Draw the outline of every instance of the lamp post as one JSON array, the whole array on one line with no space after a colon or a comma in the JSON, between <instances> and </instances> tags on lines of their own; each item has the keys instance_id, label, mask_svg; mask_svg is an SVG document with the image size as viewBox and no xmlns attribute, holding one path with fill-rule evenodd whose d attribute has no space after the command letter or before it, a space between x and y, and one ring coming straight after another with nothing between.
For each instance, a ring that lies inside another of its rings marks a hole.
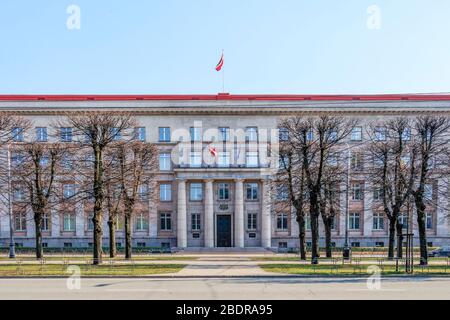
<instances>
[{"instance_id":1,"label":"lamp post","mask_svg":"<svg viewBox=\"0 0 450 320\"><path fill-rule=\"evenodd\" d=\"M11 259L15 259L15 244L14 237L13 218L12 199L11 192L12 194L11 172L11 157L10 146L8 143L7 153L8 161L7 159L8 168L7 172L8 184L8 204L9 214L10 234L9 255L10 260Z\"/></svg>"},{"instance_id":2,"label":"lamp post","mask_svg":"<svg viewBox=\"0 0 450 320\"><path fill-rule=\"evenodd\" d=\"M349 245L349 205L350 199L349 201L350 192L349 194L350 184L350 179L351 157L351 153L349 144L347 143L346 145L348 154L347 157L347 167L346 188L346 204L345 225L345 241L343 251L343 259L346 260L350 260L351 253L351 249Z\"/></svg>"}]
</instances>

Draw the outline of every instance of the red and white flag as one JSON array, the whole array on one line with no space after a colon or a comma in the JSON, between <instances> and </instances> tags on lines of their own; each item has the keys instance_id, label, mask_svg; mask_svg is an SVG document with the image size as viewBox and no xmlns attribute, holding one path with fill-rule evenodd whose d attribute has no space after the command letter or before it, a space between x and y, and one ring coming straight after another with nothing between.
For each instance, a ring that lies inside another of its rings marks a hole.
<instances>
[{"instance_id":1,"label":"red and white flag","mask_svg":"<svg viewBox=\"0 0 450 320\"><path fill-rule=\"evenodd\" d=\"M216 148L212 147L209 147L210 154L214 157L217 157L218 156L218 152Z\"/></svg>"},{"instance_id":2,"label":"red and white flag","mask_svg":"<svg viewBox=\"0 0 450 320\"><path fill-rule=\"evenodd\" d=\"M222 55L220 59L220 60L216 66L215 70L219 72L219 70L220 72L224 64L224 53L222 53Z\"/></svg>"}]
</instances>

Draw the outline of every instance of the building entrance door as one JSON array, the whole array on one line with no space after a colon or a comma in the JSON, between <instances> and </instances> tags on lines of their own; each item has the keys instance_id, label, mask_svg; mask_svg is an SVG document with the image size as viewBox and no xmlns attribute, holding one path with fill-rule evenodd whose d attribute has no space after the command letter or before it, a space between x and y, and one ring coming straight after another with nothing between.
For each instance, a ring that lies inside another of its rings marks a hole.
<instances>
[{"instance_id":1,"label":"building entrance door","mask_svg":"<svg viewBox=\"0 0 450 320\"><path fill-rule=\"evenodd\" d=\"M231 247L232 245L231 222L231 215L218 215L217 218L217 247L222 248Z\"/></svg>"}]
</instances>

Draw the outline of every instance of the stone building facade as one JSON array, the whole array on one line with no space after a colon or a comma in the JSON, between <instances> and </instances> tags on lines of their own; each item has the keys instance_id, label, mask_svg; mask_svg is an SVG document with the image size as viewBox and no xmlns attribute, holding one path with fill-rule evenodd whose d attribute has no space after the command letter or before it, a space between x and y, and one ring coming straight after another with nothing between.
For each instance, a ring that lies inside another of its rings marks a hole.
<instances>
[{"instance_id":1,"label":"stone building facade","mask_svg":"<svg viewBox=\"0 0 450 320\"><path fill-rule=\"evenodd\" d=\"M156 144L160 152L157 190L159 201L153 204L142 198L145 209L134 218L133 235L134 246L141 247L214 248L221 247L248 248L293 248L298 246L298 227L293 210L278 195L274 195L269 182L278 165L275 149L278 141L277 125L282 116L331 114L359 118L361 125L361 139L354 141L350 136L348 143L358 145L362 151L365 142L364 126L374 120L397 116L416 116L420 114L450 114L450 96L428 95L352 96L298 96L240 95L220 94L216 95L162 96L0 96L0 110L13 112L32 120L35 134L50 134L52 125L64 112L91 111L123 111L132 113L140 124L136 129L141 139ZM369 189L364 172L353 172L351 179L351 194L349 215L350 241L355 246L387 246L387 219L375 209L374 193ZM88 203L71 208L54 208L45 225L44 244L48 247L87 247L93 244ZM450 244L450 223L447 206L448 192L435 192L433 196L437 205L429 209L427 225L430 245ZM29 210L24 216L12 218L16 244L26 247L34 247L34 224ZM8 208L3 204L0 216L0 246L8 246L10 229ZM336 218L333 234L334 245L342 247L346 226L343 211ZM436 180L432 188L447 188L447 177ZM119 246L124 244L122 229L117 232L117 241ZM105 247L108 242L105 222Z\"/></svg>"}]
</instances>

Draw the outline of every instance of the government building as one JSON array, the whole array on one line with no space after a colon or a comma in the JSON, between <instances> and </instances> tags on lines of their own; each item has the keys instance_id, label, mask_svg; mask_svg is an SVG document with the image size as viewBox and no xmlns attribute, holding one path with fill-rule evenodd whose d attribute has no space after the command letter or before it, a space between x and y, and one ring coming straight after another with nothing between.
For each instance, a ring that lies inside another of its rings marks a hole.
<instances>
[{"instance_id":1,"label":"government building","mask_svg":"<svg viewBox=\"0 0 450 320\"><path fill-rule=\"evenodd\" d=\"M277 147L279 137L277 127L279 120L285 117L297 115L311 116L323 114L358 118L360 124L348 138L347 144L363 146L367 138L365 127L371 121L400 116L412 117L424 114L450 114L450 95L337 95L333 96L295 95L241 95L219 94L215 95L57 96L0 96L0 111L9 111L33 121L31 133L36 135L38 140L47 141L53 123L67 112L92 111L129 112L138 120L138 139L156 144L159 150L159 165L157 193L158 203L147 203L146 209L135 215L133 222L133 246L138 247L167 247L188 250L223 248L242 250L257 248L289 249L298 247L299 230L294 211L287 203L286 195L273 189L270 182L278 168ZM388 245L388 220L374 208L375 196L364 174L360 172L351 176L348 223L343 209L336 218L333 228L333 241L335 246L343 246L347 227L351 245L355 247L382 247ZM87 248L92 246L92 226L90 210L81 203L75 208L54 208L43 224L44 248ZM435 205L428 207L426 224L430 246L450 245L450 224L448 204L449 192L436 192L448 188L448 177L440 177L427 190ZM34 248L34 224L31 210L15 212L10 220L8 206L2 202L0 214L0 247L8 248L11 222L16 246ZM117 228L117 246L124 246L123 229ZM76 192L76 184L63 185L63 194ZM70 142L71 128L64 128L64 138ZM108 229L105 217L104 244L108 245ZM23 195L13 192L13 206ZM408 221L408 213L401 218ZM143 195L141 202L149 201Z\"/></svg>"}]
</instances>

